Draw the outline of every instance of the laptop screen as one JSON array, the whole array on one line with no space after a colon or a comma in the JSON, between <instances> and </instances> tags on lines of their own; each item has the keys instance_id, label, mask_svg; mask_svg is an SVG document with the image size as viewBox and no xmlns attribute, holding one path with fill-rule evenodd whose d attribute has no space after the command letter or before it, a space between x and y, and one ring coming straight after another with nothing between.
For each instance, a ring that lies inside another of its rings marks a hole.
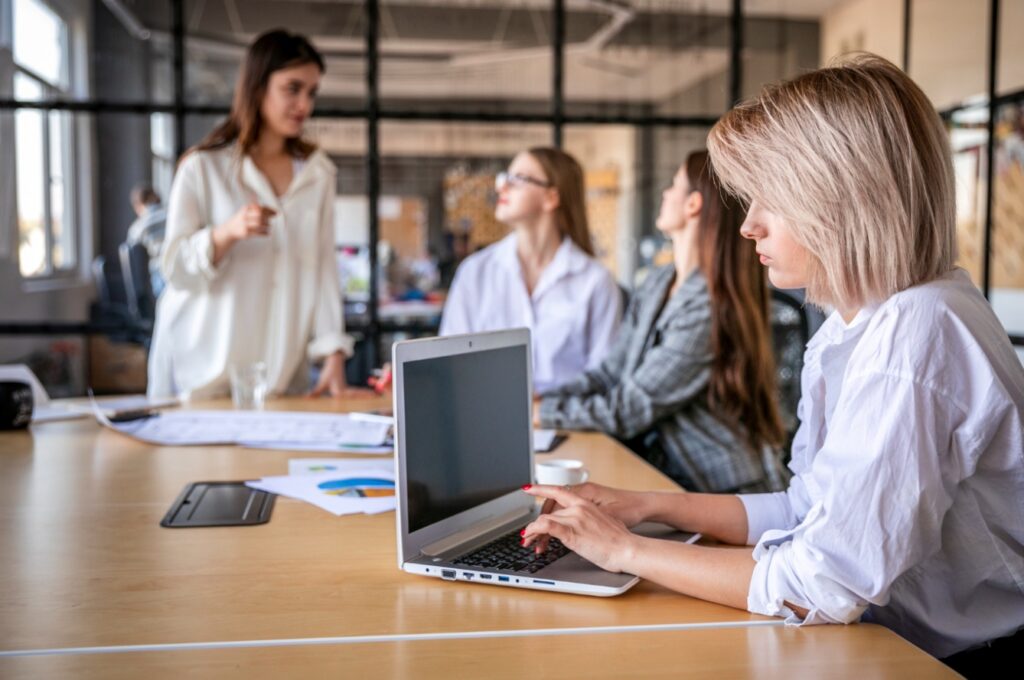
<instances>
[{"instance_id":1,"label":"laptop screen","mask_svg":"<svg viewBox=\"0 0 1024 680\"><path fill-rule=\"evenodd\" d=\"M530 482L530 425L527 344L403 363L404 395L408 528L412 532L504 495Z\"/></svg>"}]
</instances>

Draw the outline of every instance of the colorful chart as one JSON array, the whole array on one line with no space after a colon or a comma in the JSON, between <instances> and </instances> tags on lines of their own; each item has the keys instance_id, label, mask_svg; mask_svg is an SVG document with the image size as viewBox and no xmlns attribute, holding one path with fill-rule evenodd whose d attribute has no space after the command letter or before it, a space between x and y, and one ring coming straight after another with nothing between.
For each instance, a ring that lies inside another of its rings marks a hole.
<instances>
[{"instance_id":1,"label":"colorful chart","mask_svg":"<svg viewBox=\"0 0 1024 680\"><path fill-rule=\"evenodd\" d=\"M365 477L357 478L323 481L316 486L324 493L332 496L365 498L376 497L387 497L395 495L394 482L386 479Z\"/></svg>"}]
</instances>

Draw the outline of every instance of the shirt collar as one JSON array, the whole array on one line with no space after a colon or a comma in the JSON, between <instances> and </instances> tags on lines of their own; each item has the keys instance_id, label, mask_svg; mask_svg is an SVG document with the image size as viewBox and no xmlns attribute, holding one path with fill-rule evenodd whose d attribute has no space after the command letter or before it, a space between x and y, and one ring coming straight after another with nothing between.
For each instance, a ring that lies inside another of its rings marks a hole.
<instances>
[{"instance_id":1,"label":"shirt collar","mask_svg":"<svg viewBox=\"0 0 1024 680\"><path fill-rule=\"evenodd\" d=\"M242 175L247 186L256 194L260 201L267 205L275 205L313 180L324 173L333 174L335 169L333 164L322 150L316 149L306 159L297 175L293 179L286 193L280 197L276 196L271 186L264 176L255 165L250 156L246 154L242 159Z\"/></svg>"},{"instance_id":2,"label":"shirt collar","mask_svg":"<svg viewBox=\"0 0 1024 680\"><path fill-rule=\"evenodd\" d=\"M840 344L853 337L860 335L878 308L879 304L867 304L861 308L850 322L846 323L838 310L830 315L811 339L807 346L808 350L823 344Z\"/></svg>"},{"instance_id":3,"label":"shirt collar","mask_svg":"<svg viewBox=\"0 0 1024 680\"><path fill-rule=\"evenodd\" d=\"M590 258L574 243L570 237L565 236L551 261L544 270L533 293L534 298L538 297L563 278L584 270ZM500 241L495 248L498 261L505 267L516 275L522 277L522 268L518 258L517 249L517 239L515 231Z\"/></svg>"}]
</instances>

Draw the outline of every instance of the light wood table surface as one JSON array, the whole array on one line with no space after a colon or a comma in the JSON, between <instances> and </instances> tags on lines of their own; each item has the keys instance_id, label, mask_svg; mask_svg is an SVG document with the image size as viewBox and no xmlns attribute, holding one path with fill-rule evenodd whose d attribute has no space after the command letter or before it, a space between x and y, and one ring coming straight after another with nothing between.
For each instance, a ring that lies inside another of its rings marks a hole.
<instances>
[{"instance_id":1,"label":"light wood table surface","mask_svg":"<svg viewBox=\"0 0 1024 680\"><path fill-rule=\"evenodd\" d=\"M250 679L310 677L423 679L486 678L497 680L531 678L585 679L622 678L751 678L756 680L806 678L866 680L887 678L924 680L959 678L948 668L884 628L869 623L852 626L819 626L803 629L780 627L738 627L668 632L627 632L574 635L320 645L0 658L0 677L112 679L206 677Z\"/></svg>"},{"instance_id":2,"label":"light wood table surface","mask_svg":"<svg viewBox=\"0 0 1024 680\"><path fill-rule=\"evenodd\" d=\"M165 529L158 522L187 483L198 481L235 480L287 473L287 459L318 454L243 449L236 447L154 447L102 428L89 419L36 425L27 432L0 433L0 651L67 648L465 633L663 625L778 623L760 616L682 596L645 581L621 597L607 599L448 582L405 574L396 567L394 513L337 517L304 503L279 497L269 524L244 527ZM370 671L379 662L382 675L401 677L412 663L441 672L440 659L462 648L464 640L442 639L276 647L0 658L0 676L68 674L107 676L126 663L137 677L144 669L247 668L263 676L281 675L300 660L310 668ZM772 633L777 628L515 637L479 639L467 643L484 655L501 648L504 669L532 672L514 659L561 649L592 650L573 659L594 669L593 677L630 674L621 664L619 673L602 671L601 652L610 645L627 651L621 663L642 663L645 645L671 650L696 642L695 632L739 641L735 660L723 650L721 661L738 672L760 666L742 645L796 645L794 654L819 636L844 649L875 650L878 663L930 665L930 658L887 631L859 625L830 632ZM672 481L604 435L575 433L551 455L580 458L589 466L592 480L637 489L676 489ZM339 411L388 408L388 401L290 400L272 401L273 409ZM667 655L672 664L690 654ZM225 409L224 402L202 406ZM676 675L686 666L669 666Z\"/></svg>"}]
</instances>

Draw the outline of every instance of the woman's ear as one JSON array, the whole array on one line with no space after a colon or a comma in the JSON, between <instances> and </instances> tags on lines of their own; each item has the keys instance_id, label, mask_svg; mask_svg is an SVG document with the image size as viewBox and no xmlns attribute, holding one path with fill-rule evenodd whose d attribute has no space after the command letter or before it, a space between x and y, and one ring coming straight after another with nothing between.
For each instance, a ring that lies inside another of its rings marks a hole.
<instances>
[{"instance_id":1,"label":"woman's ear","mask_svg":"<svg viewBox=\"0 0 1024 680\"><path fill-rule=\"evenodd\" d=\"M685 212L687 219L695 219L699 217L703 207L703 195L698 191L691 191L686 200L685 205Z\"/></svg>"},{"instance_id":2,"label":"woman's ear","mask_svg":"<svg viewBox=\"0 0 1024 680\"><path fill-rule=\"evenodd\" d=\"M560 205L560 197L556 188L548 188L545 193L545 196L543 204L543 208L545 212L554 212Z\"/></svg>"}]
</instances>

